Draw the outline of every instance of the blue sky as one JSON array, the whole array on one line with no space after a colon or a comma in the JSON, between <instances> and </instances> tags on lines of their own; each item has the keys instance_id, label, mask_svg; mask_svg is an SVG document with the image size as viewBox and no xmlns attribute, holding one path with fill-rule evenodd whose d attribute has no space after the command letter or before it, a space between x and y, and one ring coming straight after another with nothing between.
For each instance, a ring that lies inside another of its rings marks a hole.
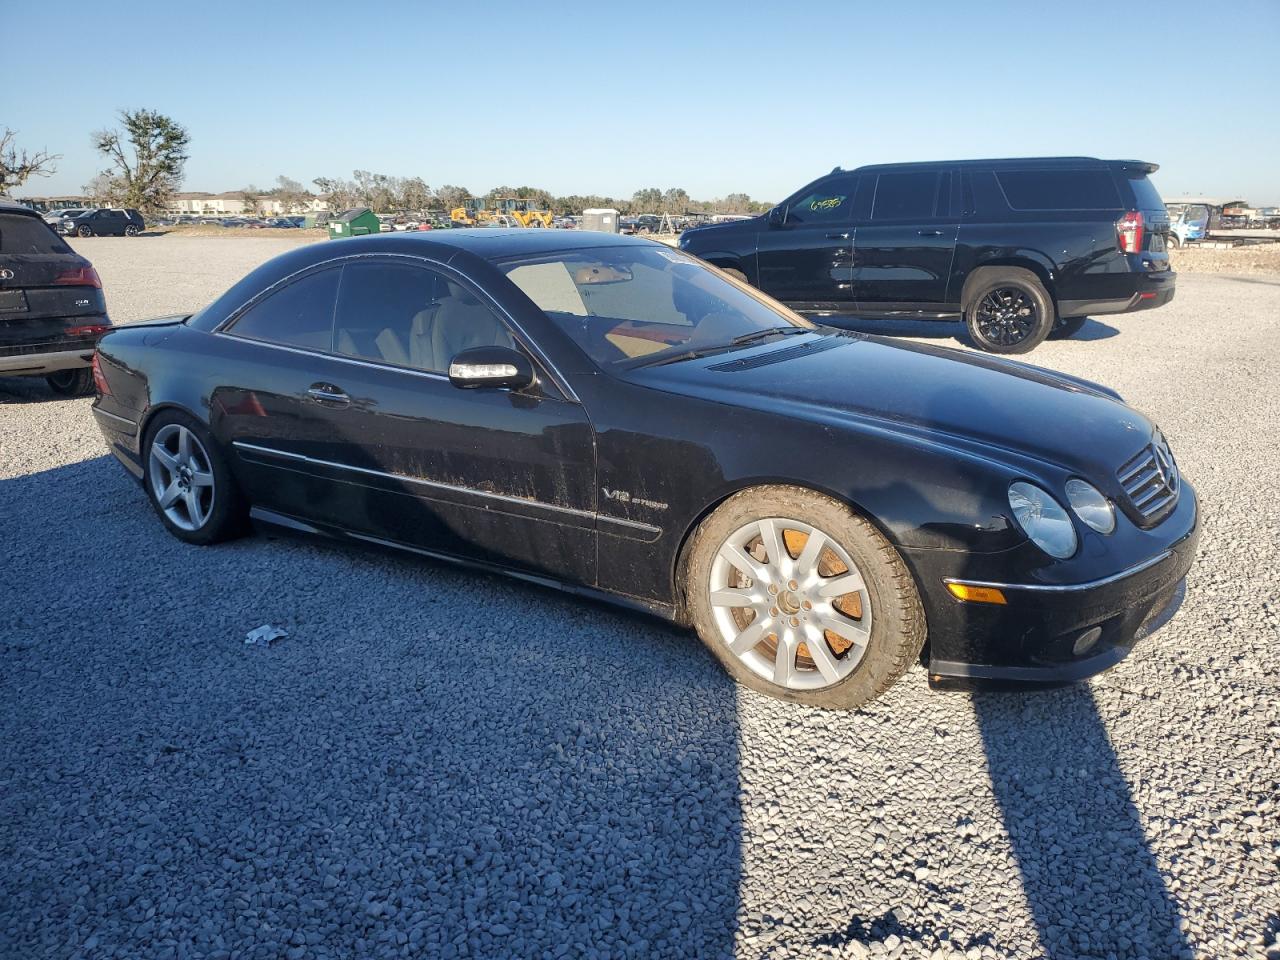
<instances>
[{"instance_id":1,"label":"blue sky","mask_svg":"<svg viewBox=\"0 0 1280 960\"><path fill-rule=\"evenodd\" d=\"M1280 203L1280 133L1275 107L1280 78L1280 1L1229 3L782 3L359 3L34 3L11 0L4 8L5 48L0 123L20 131L20 144L63 154L55 177L31 180L18 194L75 193L102 165L89 146L89 131L111 124L119 108L149 106L186 124L193 138L185 188L211 190L271 185L282 172L302 181L364 169L484 190L497 185L538 185L558 194L628 195L643 186L682 187L698 199L739 191L773 201L834 166L898 160L1066 154L1147 159L1163 165L1155 180L1167 200L1187 193L1238 194L1256 203Z\"/></svg>"}]
</instances>

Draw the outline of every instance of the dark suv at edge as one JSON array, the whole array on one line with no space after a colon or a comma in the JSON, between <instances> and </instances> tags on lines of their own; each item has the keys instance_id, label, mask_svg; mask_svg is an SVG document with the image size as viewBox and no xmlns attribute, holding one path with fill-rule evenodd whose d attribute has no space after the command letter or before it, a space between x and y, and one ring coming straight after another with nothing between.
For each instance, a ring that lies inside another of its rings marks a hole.
<instances>
[{"instance_id":1,"label":"dark suv at edge","mask_svg":"<svg viewBox=\"0 0 1280 960\"><path fill-rule=\"evenodd\" d=\"M1080 328L1087 316L1153 308L1172 300L1176 281L1165 248L1170 223L1162 200L1148 177L1158 165L1135 161L1065 157L889 164L834 171L803 188L760 218L692 229L681 236L679 247L743 278L793 308L839 326L839 316L934 318L963 317L975 346L997 353L1024 353L1051 334L1069 336Z\"/></svg>"},{"instance_id":2,"label":"dark suv at edge","mask_svg":"<svg viewBox=\"0 0 1280 960\"><path fill-rule=\"evenodd\" d=\"M34 210L0 198L0 376L43 376L54 391L66 395L85 395L93 392L93 377L90 369L96 343L110 326L99 276L89 261L72 250Z\"/></svg>"},{"instance_id":3,"label":"dark suv at edge","mask_svg":"<svg viewBox=\"0 0 1280 960\"><path fill-rule=\"evenodd\" d=\"M76 235L81 237L100 236L138 236L145 228L145 220L137 209L107 208L97 208L84 211L77 216L63 218L58 228L64 235Z\"/></svg>"}]
</instances>

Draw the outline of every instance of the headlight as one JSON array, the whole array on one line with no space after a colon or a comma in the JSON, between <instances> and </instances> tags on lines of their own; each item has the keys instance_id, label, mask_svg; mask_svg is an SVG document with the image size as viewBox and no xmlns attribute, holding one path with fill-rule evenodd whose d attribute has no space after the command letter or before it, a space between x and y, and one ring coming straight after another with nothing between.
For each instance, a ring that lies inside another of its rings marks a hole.
<instances>
[{"instance_id":1,"label":"headlight","mask_svg":"<svg viewBox=\"0 0 1280 960\"><path fill-rule=\"evenodd\" d=\"M1017 522L1023 531L1034 543L1051 556L1060 559L1070 557L1077 550L1077 537L1071 520L1065 509L1044 490L1030 483L1020 481L1009 485L1008 500Z\"/></svg>"},{"instance_id":2,"label":"headlight","mask_svg":"<svg viewBox=\"0 0 1280 960\"><path fill-rule=\"evenodd\" d=\"M1100 491L1084 480L1074 478L1067 481L1065 488L1068 501L1072 509L1084 523L1099 533L1110 534L1115 530L1116 523L1114 509L1110 502Z\"/></svg>"}]
</instances>

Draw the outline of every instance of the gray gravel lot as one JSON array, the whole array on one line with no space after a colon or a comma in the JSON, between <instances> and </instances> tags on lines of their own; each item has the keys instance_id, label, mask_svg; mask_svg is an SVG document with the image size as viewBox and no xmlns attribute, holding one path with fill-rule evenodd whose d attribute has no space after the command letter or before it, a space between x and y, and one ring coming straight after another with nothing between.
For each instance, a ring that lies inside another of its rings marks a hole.
<instances>
[{"instance_id":1,"label":"gray gravel lot","mask_svg":"<svg viewBox=\"0 0 1280 960\"><path fill-rule=\"evenodd\" d=\"M188 548L165 534L139 489L105 453L85 400L57 400L39 383L0 383L0 530L6 564L0 594L0 958L724 957L1280 957L1280 277L1183 276L1167 309L1088 324L1076 340L1046 343L1028 359L1110 384L1160 423L1201 496L1206 531L1181 609L1120 667L1086 685L1045 694L931 694L918 667L885 699L851 716L795 708L733 687L693 637L659 623L527 586L417 560L261 536L214 548ZM291 240L142 238L75 241L100 270L116 322L196 308ZM291 635L268 649L244 646L243 633L263 623L284 623ZM959 327L901 324L889 329L952 344Z\"/></svg>"}]
</instances>

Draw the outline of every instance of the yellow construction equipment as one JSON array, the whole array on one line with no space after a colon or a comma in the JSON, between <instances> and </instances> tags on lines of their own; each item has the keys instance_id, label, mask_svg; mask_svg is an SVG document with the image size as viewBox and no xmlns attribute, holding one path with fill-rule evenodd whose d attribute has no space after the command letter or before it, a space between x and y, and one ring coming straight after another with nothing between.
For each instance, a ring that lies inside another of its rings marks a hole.
<instances>
[{"instance_id":1,"label":"yellow construction equipment","mask_svg":"<svg viewBox=\"0 0 1280 960\"><path fill-rule=\"evenodd\" d=\"M547 228L552 225L553 215L550 210L539 209L535 201L527 198L494 198L490 206L484 206L481 200L469 197L462 205L452 210L450 216L454 224L460 226L475 226L484 225L500 217L509 218L506 225L516 225L527 228Z\"/></svg>"}]
</instances>

